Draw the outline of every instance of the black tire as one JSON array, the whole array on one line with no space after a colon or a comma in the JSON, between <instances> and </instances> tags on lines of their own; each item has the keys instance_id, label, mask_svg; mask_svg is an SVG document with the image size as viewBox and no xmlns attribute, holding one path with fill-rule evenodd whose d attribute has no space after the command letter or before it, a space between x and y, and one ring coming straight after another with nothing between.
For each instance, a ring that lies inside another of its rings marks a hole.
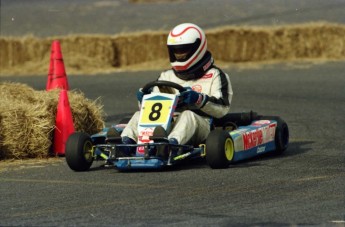
<instances>
[{"instance_id":1,"label":"black tire","mask_svg":"<svg viewBox=\"0 0 345 227\"><path fill-rule=\"evenodd\" d=\"M289 130L286 122L283 121L278 127L277 127L275 136L276 148L276 154L281 154L288 148L289 140Z\"/></svg>"},{"instance_id":2,"label":"black tire","mask_svg":"<svg viewBox=\"0 0 345 227\"><path fill-rule=\"evenodd\" d=\"M66 143L65 155L66 161L68 165L72 170L77 171L85 171L89 170L93 162L94 157L93 156L93 151L92 153L93 145L90 137L87 133L77 132L70 135Z\"/></svg>"},{"instance_id":3,"label":"black tire","mask_svg":"<svg viewBox=\"0 0 345 227\"><path fill-rule=\"evenodd\" d=\"M210 133L206 141L206 160L208 164L211 168L216 169L227 168L232 161L233 161L234 155L234 147L232 139L228 132L224 130L218 129L216 129Z\"/></svg>"},{"instance_id":4,"label":"black tire","mask_svg":"<svg viewBox=\"0 0 345 227\"><path fill-rule=\"evenodd\" d=\"M275 141L276 147L275 154L279 155L283 153L288 147L289 141L289 131L287 123L279 117L275 116L264 116L260 117L260 120L273 120L277 121L277 127L275 131Z\"/></svg>"}]
</instances>

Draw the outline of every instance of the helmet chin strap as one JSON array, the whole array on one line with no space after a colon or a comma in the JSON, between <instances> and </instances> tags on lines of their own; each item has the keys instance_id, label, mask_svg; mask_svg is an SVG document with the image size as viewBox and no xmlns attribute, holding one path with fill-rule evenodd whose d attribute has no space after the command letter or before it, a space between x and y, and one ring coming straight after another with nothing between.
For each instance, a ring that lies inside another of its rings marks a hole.
<instances>
[{"instance_id":1,"label":"helmet chin strap","mask_svg":"<svg viewBox=\"0 0 345 227\"><path fill-rule=\"evenodd\" d=\"M210 52L208 51L207 51L202 59L196 64L191 68L187 70L183 71L177 71L173 69L177 77L183 80L192 80L201 78L205 73L207 71L213 66L214 62L214 60Z\"/></svg>"}]
</instances>

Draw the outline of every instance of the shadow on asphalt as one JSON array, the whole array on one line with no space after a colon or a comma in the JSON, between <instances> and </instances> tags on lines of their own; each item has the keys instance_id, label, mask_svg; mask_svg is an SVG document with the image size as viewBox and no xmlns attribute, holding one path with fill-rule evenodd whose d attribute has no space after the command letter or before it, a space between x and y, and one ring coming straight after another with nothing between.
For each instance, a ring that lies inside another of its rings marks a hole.
<instances>
[{"instance_id":1,"label":"shadow on asphalt","mask_svg":"<svg viewBox=\"0 0 345 227\"><path fill-rule=\"evenodd\" d=\"M283 154L279 155L272 153L272 152L261 155L258 156L247 160L240 161L236 163L229 166L229 168L243 168L254 167L263 165L261 162L268 160L275 159L283 159L289 157L303 154L310 151L311 149L309 145L315 143L312 141L303 141L301 142L292 142L290 143L288 148ZM170 169L175 171L193 169L202 168L209 168L209 167L205 159L198 159L200 160L194 159L196 160L187 161L183 162L178 165Z\"/></svg>"},{"instance_id":2,"label":"shadow on asphalt","mask_svg":"<svg viewBox=\"0 0 345 227\"><path fill-rule=\"evenodd\" d=\"M260 166L263 161L274 159L283 159L289 157L303 154L310 151L311 149L309 145L314 143L314 141L300 141L298 142L290 142L288 147L286 151L282 154L276 154L272 152L263 154L253 158L247 160L241 161L233 165L230 166L233 168L240 168L244 167L248 168L249 167Z\"/></svg>"},{"instance_id":3,"label":"shadow on asphalt","mask_svg":"<svg viewBox=\"0 0 345 227\"><path fill-rule=\"evenodd\" d=\"M288 156L293 156L303 154L313 149L308 145L315 143L314 141L299 141L297 142L290 142L289 145L288 149L284 152L283 156L290 157Z\"/></svg>"}]
</instances>

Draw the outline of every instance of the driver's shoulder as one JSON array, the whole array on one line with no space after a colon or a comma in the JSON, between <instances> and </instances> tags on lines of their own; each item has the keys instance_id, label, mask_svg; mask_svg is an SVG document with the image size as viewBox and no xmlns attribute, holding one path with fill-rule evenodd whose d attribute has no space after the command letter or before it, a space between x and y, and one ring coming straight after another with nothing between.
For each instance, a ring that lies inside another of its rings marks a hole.
<instances>
[{"instance_id":1,"label":"driver's shoulder","mask_svg":"<svg viewBox=\"0 0 345 227\"><path fill-rule=\"evenodd\" d=\"M168 80L172 77L176 75L175 74L173 70L172 69L168 69L166 70L161 72L161 74L159 78L161 80Z\"/></svg>"},{"instance_id":2,"label":"driver's shoulder","mask_svg":"<svg viewBox=\"0 0 345 227\"><path fill-rule=\"evenodd\" d=\"M212 67L204 74L212 74L214 76L219 76L223 71L219 68L216 66Z\"/></svg>"}]
</instances>

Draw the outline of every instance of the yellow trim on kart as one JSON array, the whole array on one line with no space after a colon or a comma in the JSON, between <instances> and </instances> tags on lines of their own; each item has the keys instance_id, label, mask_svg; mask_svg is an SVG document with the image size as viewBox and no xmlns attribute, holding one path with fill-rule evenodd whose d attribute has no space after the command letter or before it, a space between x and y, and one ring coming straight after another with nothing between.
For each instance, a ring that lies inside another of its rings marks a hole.
<instances>
[{"instance_id":1,"label":"yellow trim on kart","mask_svg":"<svg viewBox=\"0 0 345 227\"><path fill-rule=\"evenodd\" d=\"M184 159L184 158L189 156L190 154L190 152L174 157L173 160L175 161Z\"/></svg>"},{"instance_id":2,"label":"yellow trim on kart","mask_svg":"<svg viewBox=\"0 0 345 227\"><path fill-rule=\"evenodd\" d=\"M186 152L188 153L185 153L181 155L177 156L173 158L174 161L181 160L187 157L192 153L190 152ZM201 158L202 157L206 156L206 145L204 144L200 144L199 146L202 150L200 154Z\"/></svg>"},{"instance_id":3,"label":"yellow trim on kart","mask_svg":"<svg viewBox=\"0 0 345 227\"><path fill-rule=\"evenodd\" d=\"M103 153L102 154L101 152L100 157L106 160L109 158L108 156Z\"/></svg>"},{"instance_id":4,"label":"yellow trim on kart","mask_svg":"<svg viewBox=\"0 0 345 227\"><path fill-rule=\"evenodd\" d=\"M227 138L225 142L225 146L224 144L225 148L224 146L225 155L228 161L232 161L234 156L234 147L233 142L231 138Z\"/></svg>"},{"instance_id":5,"label":"yellow trim on kart","mask_svg":"<svg viewBox=\"0 0 345 227\"><path fill-rule=\"evenodd\" d=\"M201 144L198 146L202 149L201 156L201 157L205 157L206 155L206 144Z\"/></svg>"},{"instance_id":6,"label":"yellow trim on kart","mask_svg":"<svg viewBox=\"0 0 345 227\"><path fill-rule=\"evenodd\" d=\"M94 154L94 147L92 143L92 142L89 141L85 143L84 146L83 151L84 149L84 156L86 160L91 160L93 158Z\"/></svg>"}]
</instances>

